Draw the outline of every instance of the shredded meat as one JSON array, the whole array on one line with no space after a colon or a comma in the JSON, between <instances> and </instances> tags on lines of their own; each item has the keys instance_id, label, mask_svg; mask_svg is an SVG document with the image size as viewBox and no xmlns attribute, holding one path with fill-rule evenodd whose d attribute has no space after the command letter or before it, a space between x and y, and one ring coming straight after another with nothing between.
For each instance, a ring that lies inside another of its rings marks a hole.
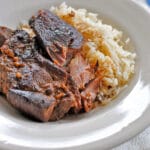
<instances>
[{"instance_id":1,"label":"shredded meat","mask_svg":"<svg viewBox=\"0 0 150 150\"><path fill-rule=\"evenodd\" d=\"M40 10L37 14L30 19L29 23L35 33L35 37L30 37L26 31L22 30L17 30L13 31L5 27L0 27L0 92L6 96L7 100L12 106L20 111L33 117L41 121L50 121L59 120L69 113L89 112L93 107L97 95L99 91L100 78L96 77L95 69L91 67L85 58L81 54L81 50L83 42L83 37L75 28L66 23L48 10ZM71 13L72 17L75 14Z\"/></svg>"},{"instance_id":2,"label":"shredded meat","mask_svg":"<svg viewBox=\"0 0 150 150\"><path fill-rule=\"evenodd\" d=\"M96 78L88 84L84 91L81 92L82 101L83 103L84 109L87 113L89 111L93 108L94 100L95 100L99 90L99 86L101 78Z\"/></svg>"},{"instance_id":3,"label":"shredded meat","mask_svg":"<svg viewBox=\"0 0 150 150\"><path fill-rule=\"evenodd\" d=\"M69 67L70 75L71 75L73 79L76 83L79 89L84 89L86 84L90 82L89 81L93 79L94 77L93 68L92 70L90 66L86 61L83 57L82 57L80 53L79 53L75 56L76 57L72 59L70 65L69 63Z\"/></svg>"},{"instance_id":4,"label":"shredded meat","mask_svg":"<svg viewBox=\"0 0 150 150\"><path fill-rule=\"evenodd\" d=\"M9 102L16 108L42 121L55 120L62 118L70 109L76 107L75 90L71 90L71 85L68 84L69 77L68 73L54 64L44 58L39 54L38 54L34 48L34 40L30 39L28 34L24 31L17 30L10 39L8 39L0 49L2 54L0 56L0 91L6 95ZM20 67L14 65L14 60L19 63L23 63L24 65ZM10 56L10 52L12 53L11 58Z\"/></svg>"}]
</instances>

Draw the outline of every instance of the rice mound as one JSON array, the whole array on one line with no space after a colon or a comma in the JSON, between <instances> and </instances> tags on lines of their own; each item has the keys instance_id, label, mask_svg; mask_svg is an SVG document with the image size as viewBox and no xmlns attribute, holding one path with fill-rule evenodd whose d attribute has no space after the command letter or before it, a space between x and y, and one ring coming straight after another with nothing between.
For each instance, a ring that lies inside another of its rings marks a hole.
<instances>
[{"instance_id":1,"label":"rice mound","mask_svg":"<svg viewBox=\"0 0 150 150\"><path fill-rule=\"evenodd\" d=\"M127 83L134 73L135 67L135 60L136 54L131 52L128 50L124 49L124 46L119 43L123 43L122 38L122 32L117 30L117 29L112 28L112 26L108 25L102 23L102 21L98 19L98 15L93 13L87 12L87 10L85 9L75 9L71 7L69 7L64 3L63 3L58 7L51 7L50 10L61 18L68 23L75 27L83 36L85 41L81 51L91 66L94 66L96 63L98 66L97 76L101 76L102 77L100 85L100 89L99 94L98 96L100 101L104 104L105 104L118 94L122 87L124 87Z\"/></svg>"}]
</instances>

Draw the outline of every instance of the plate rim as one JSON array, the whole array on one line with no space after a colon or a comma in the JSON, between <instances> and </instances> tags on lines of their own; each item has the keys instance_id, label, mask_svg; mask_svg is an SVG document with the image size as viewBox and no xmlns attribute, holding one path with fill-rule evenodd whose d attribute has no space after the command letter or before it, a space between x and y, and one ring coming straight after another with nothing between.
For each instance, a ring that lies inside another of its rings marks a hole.
<instances>
[{"instance_id":1,"label":"plate rim","mask_svg":"<svg viewBox=\"0 0 150 150\"><path fill-rule=\"evenodd\" d=\"M135 128L131 127L131 125L127 126L126 133L128 130L128 133L131 128L133 129L131 133L127 136L129 137L126 136L122 137L122 139L119 138L119 143L116 137L115 140L114 139L110 147L108 145L108 148L112 148L113 145L113 147L119 145L132 138L136 135L143 131L146 128L150 125L150 121L149 118L148 113L144 112L137 120L134 120L136 121L132 123L134 124L138 124L139 121L140 123L142 119L144 123L139 126ZM143 9L143 11L146 11L150 17L150 11L143 6L138 3L137 1L133 0L131 1L129 1L135 4L137 8L138 7L139 7ZM4 148L8 148L8 147L9 144L0 141L0 149L1 147ZM10 148L16 150L18 148L22 148L17 146L19 145L10 145L9 147L12 147ZM146 111L148 110L150 113L150 106L148 107L147 107ZM35 149L32 147L30 148L28 149ZM77 147L70 147L75 149ZM84 147L84 145L81 145L81 147ZM45 150L50 148L44 148ZM92 145L94 143L93 141ZM133 131L134 129L134 133ZM97 140L96 142L98 142Z\"/></svg>"}]
</instances>

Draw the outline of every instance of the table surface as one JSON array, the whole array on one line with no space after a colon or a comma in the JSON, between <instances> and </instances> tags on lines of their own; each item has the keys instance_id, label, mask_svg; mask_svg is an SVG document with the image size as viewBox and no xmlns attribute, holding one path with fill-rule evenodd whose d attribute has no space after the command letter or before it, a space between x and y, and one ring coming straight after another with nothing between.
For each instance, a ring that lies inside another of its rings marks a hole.
<instances>
[{"instance_id":1,"label":"table surface","mask_svg":"<svg viewBox=\"0 0 150 150\"><path fill-rule=\"evenodd\" d=\"M150 127L143 132L127 142L117 147L112 149L113 150L150 150Z\"/></svg>"},{"instance_id":2,"label":"table surface","mask_svg":"<svg viewBox=\"0 0 150 150\"><path fill-rule=\"evenodd\" d=\"M112 149L113 150L150 150L150 127L143 132L127 142L117 147ZM143 4L147 1L147 2L150 6L150 0L136 0L139 2Z\"/></svg>"}]
</instances>

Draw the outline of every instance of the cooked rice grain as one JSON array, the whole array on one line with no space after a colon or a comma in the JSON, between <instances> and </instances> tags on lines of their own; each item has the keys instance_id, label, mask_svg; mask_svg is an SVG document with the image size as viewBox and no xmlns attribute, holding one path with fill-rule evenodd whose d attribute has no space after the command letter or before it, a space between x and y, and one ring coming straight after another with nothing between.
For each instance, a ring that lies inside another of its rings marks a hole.
<instances>
[{"instance_id":1,"label":"cooked rice grain","mask_svg":"<svg viewBox=\"0 0 150 150\"><path fill-rule=\"evenodd\" d=\"M101 20L98 19L98 15L93 13L89 13L86 9L75 9L71 7L69 7L64 3L63 3L58 7L52 7L49 9L53 12L68 23L75 27L80 33L84 36L85 42L81 51L84 55L91 65L96 65L94 64L98 63L98 70L97 75L102 77L99 95L99 99L104 103L108 101L118 94L121 88L126 85L134 73L135 67L135 60L136 54L131 52L128 50L124 49L124 47L119 43L123 43L122 38L122 32L115 29L111 26L109 25L103 24Z\"/></svg>"}]
</instances>

